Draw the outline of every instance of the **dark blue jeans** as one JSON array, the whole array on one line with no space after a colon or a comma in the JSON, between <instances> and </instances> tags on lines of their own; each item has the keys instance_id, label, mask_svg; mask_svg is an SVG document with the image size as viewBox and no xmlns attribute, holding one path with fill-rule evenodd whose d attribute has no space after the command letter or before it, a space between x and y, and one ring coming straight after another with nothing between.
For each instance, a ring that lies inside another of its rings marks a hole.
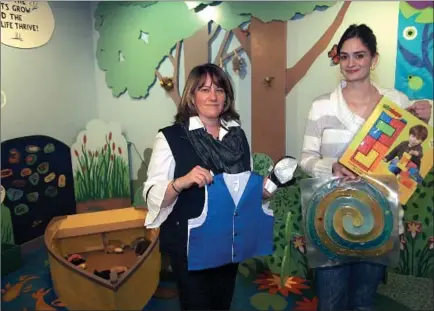
<instances>
[{"instance_id":1,"label":"dark blue jeans","mask_svg":"<svg viewBox=\"0 0 434 311\"><path fill-rule=\"evenodd\" d=\"M378 264L363 262L330 267L318 268L315 271L315 279L317 295L319 300L318 307L318 311L335 311L358 310L374 310L374 301L378 286L384 277L385 271L385 266Z\"/></svg>"},{"instance_id":2,"label":"dark blue jeans","mask_svg":"<svg viewBox=\"0 0 434 311\"><path fill-rule=\"evenodd\" d=\"M397 165L399 161L396 158L394 159L390 162L388 167L389 171L396 175L398 175L401 171L401 170Z\"/></svg>"}]
</instances>

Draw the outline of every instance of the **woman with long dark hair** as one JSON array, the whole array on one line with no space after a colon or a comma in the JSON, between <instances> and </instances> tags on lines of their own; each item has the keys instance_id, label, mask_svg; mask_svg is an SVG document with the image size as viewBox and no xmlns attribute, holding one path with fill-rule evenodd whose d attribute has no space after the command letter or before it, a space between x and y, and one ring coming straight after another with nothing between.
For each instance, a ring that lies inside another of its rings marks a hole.
<instances>
[{"instance_id":1,"label":"woman with long dark hair","mask_svg":"<svg viewBox=\"0 0 434 311\"><path fill-rule=\"evenodd\" d=\"M319 97L313 103L310 109L306 126L300 165L305 172L314 177L327 177L332 176L355 178L354 174L337 161L360 128L373 111L383 95L400 106L407 109L423 121L428 122L431 115L431 105L427 103L416 103L410 107L408 98L397 90L383 88L373 83L370 78L371 71L375 69L378 61L377 40L373 32L367 25L350 25L341 37L337 47L337 52L340 59L339 65L344 78L340 85L332 92ZM385 265L363 262L342 265L331 261L328 265L315 269L315 277L319 302L318 311L373 310L374 300L377 288L385 273ZM403 233L403 224L400 223L400 233Z\"/></svg>"}]
</instances>

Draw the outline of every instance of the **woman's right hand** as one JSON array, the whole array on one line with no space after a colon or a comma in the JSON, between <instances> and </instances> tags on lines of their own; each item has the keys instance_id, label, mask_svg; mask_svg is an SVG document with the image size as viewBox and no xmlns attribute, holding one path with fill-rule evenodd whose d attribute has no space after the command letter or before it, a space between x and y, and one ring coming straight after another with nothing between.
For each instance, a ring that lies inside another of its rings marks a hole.
<instances>
[{"instance_id":1,"label":"woman's right hand","mask_svg":"<svg viewBox=\"0 0 434 311\"><path fill-rule=\"evenodd\" d=\"M190 188L193 184L197 184L199 188L204 187L204 186L213 182L213 177L210 172L210 171L203 168L199 166L196 166L188 173L182 177L179 178L175 180L174 186L181 191Z\"/></svg>"},{"instance_id":2,"label":"woman's right hand","mask_svg":"<svg viewBox=\"0 0 434 311\"><path fill-rule=\"evenodd\" d=\"M356 179L356 175L352 172L346 168L341 164L337 162L335 162L332 166L332 173L334 176L341 177L347 177L351 179Z\"/></svg>"}]
</instances>

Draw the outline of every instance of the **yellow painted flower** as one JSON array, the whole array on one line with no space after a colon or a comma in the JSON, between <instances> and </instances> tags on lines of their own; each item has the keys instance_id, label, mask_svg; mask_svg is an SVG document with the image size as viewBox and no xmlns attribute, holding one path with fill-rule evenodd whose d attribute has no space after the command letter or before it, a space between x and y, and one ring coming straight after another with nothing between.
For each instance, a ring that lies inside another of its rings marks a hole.
<instances>
[{"instance_id":1,"label":"yellow painted flower","mask_svg":"<svg viewBox=\"0 0 434 311\"><path fill-rule=\"evenodd\" d=\"M422 224L419 222L411 221L407 223L407 231L411 233L412 238L414 239L418 233L421 233L422 228Z\"/></svg>"},{"instance_id":2,"label":"yellow painted flower","mask_svg":"<svg viewBox=\"0 0 434 311\"><path fill-rule=\"evenodd\" d=\"M295 236L293 240L294 247L298 250L303 254L305 253L305 240L303 236Z\"/></svg>"}]
</instances>

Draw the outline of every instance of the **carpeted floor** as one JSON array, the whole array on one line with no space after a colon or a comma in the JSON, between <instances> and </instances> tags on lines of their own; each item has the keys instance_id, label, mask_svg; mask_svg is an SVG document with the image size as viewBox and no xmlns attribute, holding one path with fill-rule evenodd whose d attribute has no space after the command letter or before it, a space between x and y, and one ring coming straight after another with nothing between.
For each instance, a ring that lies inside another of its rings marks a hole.
<instances>
[{"instance_id":1,"label":"carpeted floor","mask_svg":"<svg viewBox=\"0 0 434 311\"><path fill-rule=\"evenodd\" d=\"M268 272L259 275L250 271L245 271L237 277L237 284L233 302L232 310L302 310L307 311L316 309L316 299L308 281L297 277L289 278L283 287L278 286L280 279ZM42 250L34 254L28 262L21 269L2 278L2 296L1 309L5 311L56 310L67 310L67 306L63 307L53 292L46 252ZM153 297L143 310L179 310L177 298L164 299ZM384 295L378 295L377 310L387 310L406 311L412 309ZM174 287L171 282L162 282L161 287Z\"/></svg>"}]
</instances>

